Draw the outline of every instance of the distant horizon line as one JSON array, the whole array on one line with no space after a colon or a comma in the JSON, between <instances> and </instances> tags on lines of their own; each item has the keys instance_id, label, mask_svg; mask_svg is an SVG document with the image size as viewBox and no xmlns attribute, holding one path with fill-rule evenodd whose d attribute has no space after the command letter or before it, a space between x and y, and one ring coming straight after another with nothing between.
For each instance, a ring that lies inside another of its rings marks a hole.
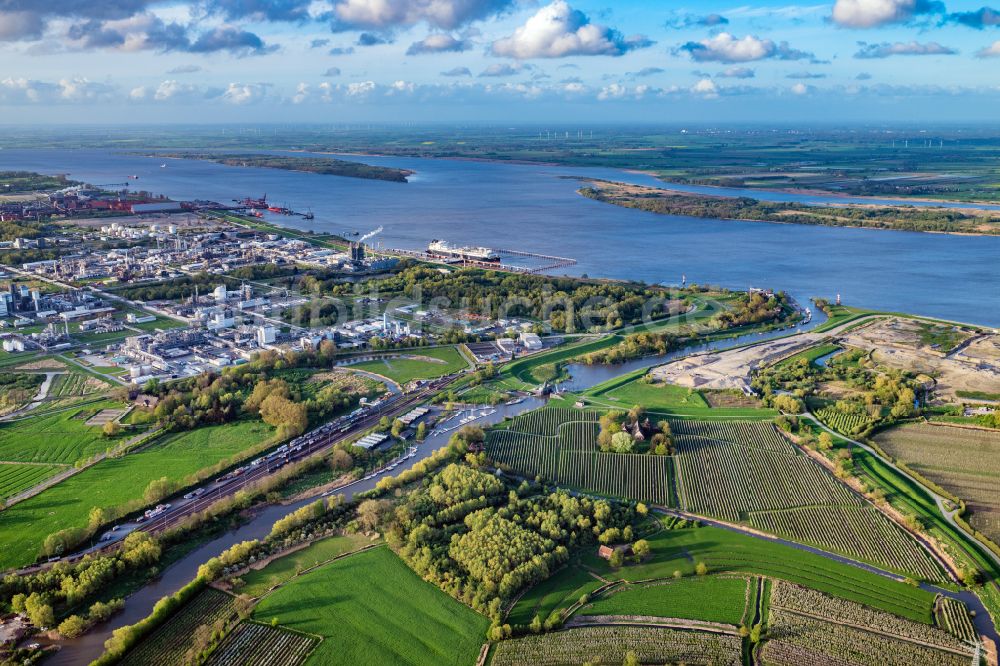
<instances>
[{"instance_id":1,"label":"distant horizon line","mask_svg":"<svg viewBox=\"0 0 1000 666\"><path fill-rule=\"evenodd\" d=\"M803 121L769 122L747 121L690 122L604 121L555 122L549 121L430 121L402 121L352 122L347 121L334 123L310 121L285 122L277 121L243 122L194 122L186 121L146 123L136 122L61 122L57 123L7 122L0 123L0 128L37 129L83 128L112 129L204 127L245 129L252 128L351 128L355 129L374 128L415 129L426 127L475 127L509 129L566 127L571 126L578 130L590 128L659 127L680 131L693 129L706 130L717 128L734 129L798 129L821 128L828 129L887 128L923 129L936 128L994 128L1000 131L1000 121L937 121L932 123L879 121Z\"/></svg>"}]
</instances>

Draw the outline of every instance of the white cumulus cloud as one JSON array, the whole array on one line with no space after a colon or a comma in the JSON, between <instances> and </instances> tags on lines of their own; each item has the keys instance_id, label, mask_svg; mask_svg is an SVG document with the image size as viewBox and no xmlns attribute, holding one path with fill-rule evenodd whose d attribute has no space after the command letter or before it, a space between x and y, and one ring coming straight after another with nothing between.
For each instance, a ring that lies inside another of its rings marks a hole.
<instances>
[{"instance_id":1,"label":"white cumulus cloud","mask_svg":"<svg viewBox=\"0 0 1000 666\"><path fill-rule=\"evenodd\" d=\"M741 63L773 58L783 60L815 59L812 54L791 48L787 42L776 43L771 40L750 35L740 38L726 32L722 32L709 38L695 42L689 42L681 46L679 50L688 53L694 61L701 62Z\"/></svg>"},{"instance_id":2,"label":"white cumulus cloud","mask_svg":"<svg viewBox=\"0 0 1000 666\"><path fill-rule=\"evenodd\" d=\"M423 22L442 29L452 29L474 20L494 15L507 9L512 4L512 0L338 0L333 3L333 14L341 25L348 27L389 28L414 25Z\"/></svg>"},{"instance_id":3,"label":"white cumulus cloud","mask_svg":"<svg viewBox=\"0 0 1000 666\"><path fill-rule=\"evenodd\" d=\"M467 51L472 45L466 40L457 38L449 34L441 33L439 34L432 34L421 40L410 45L407 51L407 55L413 55L437 53Z\"/></svg>"},{"instance_id":4,"label":"white cumulus cloud","mask_svg":"<svg viewBox=\"0 0 1000 666\"><path fill-rule=\"evenodd\" d=\"M836 0L832 13L832 20L840 26L854 28L871 28L891 24L905 22L920 14L943 10L941 3L931 0Z\"/></svg>"},{"instance_id":5,"label":"white cumulus cloud","mask_svg":"<svg viewBox=\"0 0 1000 666\"><path fill-rule=\"evenodd\" d=\"M564 0L558 0L541 8L511 35L493 42L491 50L494 55L521 59L536 58L554 58L584 55L600 55L619 56L633 49L649 46L652 42L641 36L625 38L616 30L592 23L584 13L574 9Z\"/></svg>"},{"instance_id":6,"label":"white cumulus cloud","mask_svg":"<svg viewBox=\"0 0 1000 666\"><path fill-rule=\"evenodd\" d=\"M1000 57L1000 41L996 41L991 45L982 49L977 52L977 57L981 58Z\"/></svg>"},{"instance_id":7,"label":"white cumulus cloud","mask_svg":"<svg viewBox=\"0 0 1000 666\"><path fill-rule=\"evenodd\" d=\"M719 89L713 80L709 78L703 78L696 83L691 89L691 92L697 95L707 98L715 98L719 96Z\"/></svg>"},{"instance_id":8,"label":"white cumulus cloud","mask_svg":"<svg viewBox=\"0 0 1000 666\"><path fill-rule=\"evenodd\" d=\"M244 105L259 101L266 95L266 86L262 84L246 84L233 82L229 84L222 94L222 99L227 102L236 105Z\"/></svg>"}]
</instances>

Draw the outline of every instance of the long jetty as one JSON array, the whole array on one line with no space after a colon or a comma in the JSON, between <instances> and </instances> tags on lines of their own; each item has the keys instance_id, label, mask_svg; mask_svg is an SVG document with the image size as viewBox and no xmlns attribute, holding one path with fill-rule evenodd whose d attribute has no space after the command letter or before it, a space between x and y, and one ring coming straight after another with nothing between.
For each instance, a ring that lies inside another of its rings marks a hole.
<instances>
[{"instance_id":1,"label":"long jetty","mask_svg":"<svg viewBox=\"0 0 1000 666\"><path fill-rule=\"evenodd\" d=\"M376 254L395 255L413 257L424 261L454 265L469 266L517 273L534 274L577 264L577 260L568 258L517 250L503 249L496 249L496 253L502 256L512 256L523 257L541 260L546 263L540 266L521 266L510 264L472 260L459 258L447 259L424 251L404 249L386 249L377 250Z\"/></svg>"}]
</instances>

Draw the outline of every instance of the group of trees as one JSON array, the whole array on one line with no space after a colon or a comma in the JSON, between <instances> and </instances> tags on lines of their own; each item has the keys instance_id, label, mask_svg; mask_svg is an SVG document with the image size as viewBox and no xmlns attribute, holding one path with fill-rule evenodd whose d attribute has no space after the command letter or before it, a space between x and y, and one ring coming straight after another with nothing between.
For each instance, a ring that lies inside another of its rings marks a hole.
<instances>
[{"instance_id":1,"label":"group of trees","mask_svg":"<svg viewBox=\"0 0 1000 666\"><path fill-rule=\"evenodd\" d=\"M804 356L795 358L761 370L752 380L752 386L760 391L766 404L790 414L802 412L804 399L822 393L823 385L830 382L842 382L849 390L827 404L824 411L845 417L841 422L856 424L854 434L859 434L871 425L908 418L917 414L917 392L919 385L910 373L891 368L876 366L863 349L849 349L829 359L823 367Z\"/></svg>"},{"instance_id":2,"label":"group of trees","mask_svg":"<svg viewBox=\"0 0 1000 666\"><path fill-rule=\"evenodd\" d=\"M542 494L538 486L523 482L516 487L495 476L470 466L450 464L411 493L390 513L381 518L389 543L417 573L461 601L499 621L502 606L522 589L546 579L558 567L567 561L572 549L596 543L600 535L610 528L624 528L632 521L633 510L604 501L572 496L564 492Z\"/></svg>"},{"instance_id":3,"label":"group of trees","mask_svg":"<svg viewBox=\"0 0 1000 666\"><path fill-rule=\"evenodd\" d=\"M328 157L307 157L268 155L264 154L252 155L237 154L231 155L208 153L176 153L177 158L205 160L231 166L235 166L279 169L330 175L397 182L405 182L413 172L405 169L367 164Z\"/></svg>"},{"instance_id":4,"label":"group of trees","mask_svg":"<svg viewBox=\"0 0 1000 666\"><path fill-rule=\"evenodd\" d=\"M868 207L852 206L821 207L798 203L762 201L748 197L721 197L681 193L667 193L657 188L641 188L613 183L602 182L579 190L583 196L607 203L663 214L715 219L768 221L812 225L882 228L917 231L982 231L984 216L954 210L905 206ZM853 188L855 194L867 194L891 192L897 194L901 191L898 185L869 181L864 181ZM916 188L908 188L906 194L918 193ZM737 180L732 186L742 187Z\"/></svg>"},{"instance_id":5,"label":"group of trees","mask_svg":"<svg viewBox=\"0 0 1000 666\"><path fill-rule=\"evenodd\" d=\"M721 328L725 328L774 322L780 320L785 312L790 309L788 298L784 291L771 294L759 291L742 293L736 298L731 307L720 312L713 318L713 322Z\"/></svg>"},{"instance_id":6,"label":"group of trees","mask_svg":"<svg viewBox=\"0 0 1000 666\"><path fill-rule=\"evenodd\" d=\"M52 567L30 574L7 574L0 583L0 601L9 605L15 612L24 613L35 626L54 628L58 619L64 617L63 622L58 626L60 633L68 637L80 635L92 625L105 620L123 607L121 600L92 603L86 613L66 614L78 609L89 599L103 592L113 581L127 574L154 566L160 559L161 547L154 537L144 532L132 532L124 539L120 550L115 553L102 555L89 555L74 564L64 561L57 562Z\"/></svg>"},{"instance_id":7,"label":"group of trees","mask_svg":"<svg viewBox=\"0 0 1000 666\"><path fill-rule=\"evenodd\" d=\"M601 451L619 453L648 453L654 455L673 455L675 448L670 423L666 420L661 420L654 426L646 415L644 407L636 405L626 413L612 410L602 415L599 419L598 447Z\"/></svg>"},{"instance_id":8,"label":"group of trees","mask_svg":"<svg viewBox=\"0 0 1000 666\"><path fill-rule=\"evenodd\" d=\"M403 261L399 270L391 276L367 281L363 288L379 294L383 298L397 295L410 301L429 302L436 307L462 310L491 319L521 317L546 322L555 330L561 332L577 332L606 329L642 322L645 317L658 318L668 314L671 297L664 289L639 283L601 282L464 268L448 272ZM334 276L324 277L303 278L303 290L334 295L349 295L356 287Z\"/></svg>"},{"instance_id":9,"label":"group of trees","mask_svg":"<svg viewBox=\"0 0 1000 666\"><path fill-rule=\"evenodd\" d=\"M238 267L224 276L203 271L158 282L137 284L128 284L114 288L114 293L128 299L144 301L163 300L181 301L193 297L196 291L202 296L210 296L213 289L222 283L232 289L239 286L238 281L270 280L282 277L294 277L300 272L296 265L281 265L270 263Z\"/></svg>"},{"instance_id":10,"label":"group of trees","mask_svg":"<svg viewBox=\"0 0 1000 666\"><path fill-rule=\"evenodd\" d=\"M277 428L280 437L287 438L301 434L311 422L323 420L333 414L356 405L363 395L373 396L379 391L373 382L367 392L359 392L357 385L330 384L314 392L304 390L303 384L309 373L290 373L294 369L330 367L336 349L331 345L323 344L318 349L305 352L278 353L270 350L261 353L248 363L218 372L209 372L165 385L153 380L142 386L142 392L159 397L159 402L153 410L153 417L172 429L189 429L204 425L227 423L245 416L259 417L267 423ZM131 392L138 394L137 386Z\"/></svg>"},{"instance_id":11,"label":"group of trees","mask_svg":"<svg viewBox=\"0 0 1000 666\"><path fill-rule=\"evenodd\" d=\"M44 375L29 373L0 373L0 415L6 414L19 408L31 401L37 392L44 379Z\"/></svg>"},{"instance_id":12,"label":"group of trees","mask_svg":"<svg viewBox=\"0 0 1000 666\"><path fill-rule=\"evenodd\" d=\"M628 335L622 342L607 348L588 353L582 358L582 362L588 365L601 364L617 364L633 359L651 355L662 355L680 348L685 341L684 337L668 332L643 332Z\"/></svg>"}]
</instances>

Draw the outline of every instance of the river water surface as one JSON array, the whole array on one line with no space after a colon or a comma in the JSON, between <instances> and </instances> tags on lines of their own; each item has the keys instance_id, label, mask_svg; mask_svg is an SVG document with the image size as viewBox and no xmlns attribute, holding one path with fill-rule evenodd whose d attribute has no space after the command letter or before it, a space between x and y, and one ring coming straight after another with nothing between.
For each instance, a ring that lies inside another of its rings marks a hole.
<instances>
[{"instance_id":1,"label":"river water surface","mask_svg":"<svg viewBox=\"0 0 1000 666\"><path fill-rule=\"evenodd\" d=\"M579 176L662 186L651 176L617 170L409 158L349 158L370 163L411 169L417 173L406 184L256 168L229 167L208 162L163 159L91 150L1 150L0 168L60 173L96 184L122 183L131 175L140 176L132 185L179 199L211 199L225 204L235 198L267 194L268 200L300 211L313 210L316 220L272 215L272 222L325 232L363 232L383 225L384 231L376 240L388 247L422 249L433 239L569 257L579 261L566 272L677 285L685 274L689 282L741 288L757 286L788 290L800 299L840 294L847 304L1000 326L1000 238L698 219L654 214L600 203L578 196ZM669 185L673 188L812 203L845 203L849 198Z\"/></svg>"}]
</instances>

